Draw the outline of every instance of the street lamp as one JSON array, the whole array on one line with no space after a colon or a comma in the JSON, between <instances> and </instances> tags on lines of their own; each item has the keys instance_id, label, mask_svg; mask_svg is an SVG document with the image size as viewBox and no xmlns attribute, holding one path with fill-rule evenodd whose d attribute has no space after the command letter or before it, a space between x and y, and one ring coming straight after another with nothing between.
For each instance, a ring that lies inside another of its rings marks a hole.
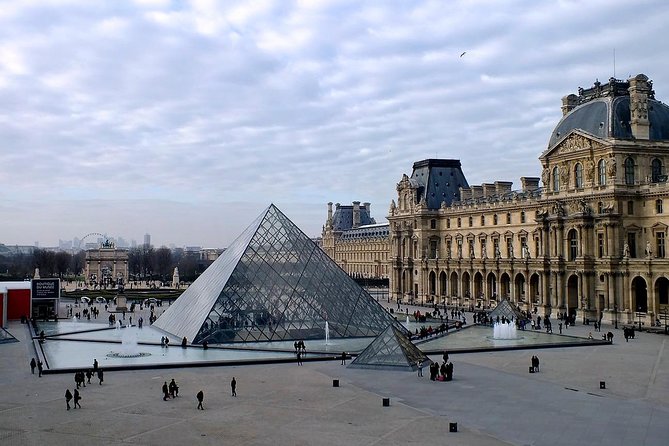
<instances>
[{"instance_id":1,"label":"street lamp","mask_svg":"<svg viewBox=\"0 0 669 446\"><path fill-rule=\"evenodd\" d=\"M642 307L638 305L637 312L639 327L639 332L641 329L641 323L642 311L641 313Z\"/></svg>"},{"instance_id":2,"label":"street lamp","mask_svg":"<svg viewBox=\"0 0 669 446\"><path fill-rule=\"evenodd\" d=\"M614 304L614 312L615 324L614 328L617 329L618 329L618 323L617 316L618 308L617 304Z\"/></svg>"}]
</instances>

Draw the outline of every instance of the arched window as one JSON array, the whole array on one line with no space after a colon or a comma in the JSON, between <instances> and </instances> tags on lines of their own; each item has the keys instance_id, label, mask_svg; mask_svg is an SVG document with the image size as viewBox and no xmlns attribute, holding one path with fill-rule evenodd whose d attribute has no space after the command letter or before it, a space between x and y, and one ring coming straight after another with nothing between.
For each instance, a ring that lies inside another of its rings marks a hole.
<instances>
[{"instance_id":1,"label":"arched window","mask_svg":"<svg viewBox=\"0 0 669 446\"><path fill-rule=\"evenodd\" d=\"M483 214L480 218L480 224L481 226L485 226L485 217Z\"/></svg>"},{"instance_id":2,"label":"arched window","mask_svg":"<svg viewBox=\"0 0 669 446\"><path fill-rule=\"evenodd\" d=\"M512 214L508 213L506 215L506 222L507 224L511 224L511 215Z\"/></svg>"},{"instance_id":3,"label":"arched window","mask_svg":"<svg viewBox=\"0 0 669 446\"><path fill-rule=\"evenodd\" d=\"M560 189L559 184L559 171L558 167L554 167L552 176L553 184L553 191L557 193Z\"/></svg>"},{"instance_id":4,"label":"arched window","mask_svg":"<svg viewBox=\"0 0 669 446\"><path fill-rule=\"evenodd\" d=\"M497 214L494 214L493 217L493 224L496 225L498 224L498 218Z\"/></svg>"},{"instance_id":5,"label":"arched window","mask_svg":"<svg viewBox=\"0 0 669 446\"><path fill-rule=\"evenodd\" d=\"M662 174L662 161L656 158L652 160L651 165L651 180L654 184L655 183L659 182Z\"/></svg>"},{"instance_id":6,"label":"arched window","mask_svg":"<svg viewBox=\"0 0 669 446\"><path fill-rule=\"evenodd\" d=\"M571 229L568 234L569 248L569 260L571 261L575 260L578 255L578 233L575 229Z\"/></svg>"},{"instance_id":7,"label":"arched window","mask_svg":"<svg viewBox=\"0 0 669 446\"><path fill-rule=\"evenodd\" d=\"M469 228L470 227L474 226L473 225L473 217L470 216L468 219Z\"/></svg>"},{"instance_id":8,"label":"arched window","mask_svg":"<svg viewBox=\"0 0 669 446\"><path fill-rule=\"evenodd\" d=\"M526 216L524 211L521 211L520 215L520 219L521 223L526 223Z\"/></svg>"},{"instance_id":9,"label":"arched window","mask_svg":"<svg viewBox=\"0 0 669 446\"><path fill-rule=\"evenodd\" d=\"M606 163L603 159L598 162L598 179L599 179L598 183L601 187L602 186L606 185Z\"/></svg>"},{"instance_id":10,"label":"arched window","mask_svg":"<svg viewBox=\"0 0 669 446\"><path fill-rule=\"evenodd\" d=\"M625 184L628 185L634 185L635 181L634 164L634 160L630 157L628 157L625 161L624 165L625 175Z\"/></svg>"},{"instance_id":11,"label":"arched window","mask_svg":"<svg viewBox=\"0 0 669 446\"><path fill-rule=\"evenodd\" d=\"M583 169L581 164L578 162L575 166L574 170L575 180L575 187L578 188L583 188Z\"/></svg>"}]
</instances>

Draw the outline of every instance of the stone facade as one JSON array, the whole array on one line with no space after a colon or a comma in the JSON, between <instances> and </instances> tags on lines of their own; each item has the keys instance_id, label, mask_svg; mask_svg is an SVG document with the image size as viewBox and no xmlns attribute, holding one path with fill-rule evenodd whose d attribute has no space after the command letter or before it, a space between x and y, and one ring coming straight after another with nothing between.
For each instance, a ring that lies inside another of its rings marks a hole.
<instances>
[{"instance_id":1,"label":"stone facade","mask_svg":"<svg viewBox=\"0 0 669 446\"><path fill-rule=\"evenodd\" d=\"M397 204L393 199L389 212L390 291L393 298L420 303L454 303L482 308L492 307L503 298L508 298L522 308L546 314L567 313L592 320L601 317L607 321L651 323L669 311L669 262L666 243L669 212L669 190L665 168L669 160L669 107L655 100L651 82L642 74L625 81L611 79L608 84L595 83L594 87L562 98L563 117L551 137L548 147L540 156L543 188L539 178L522 177L520 190L513 191L511 182L497 182L470 186L462 179L455 198L446 195L440 206L430 205L430 187L439 170L441 178L457 178L461 171L457 160L426 160L416 163L411 177L404 175L397 186Z\"/></svg>"},{"instance_id":2,"label":"stone facade","mask_svg":"<svg viewBox=\"0 0 669 446\"><path fill-rule=\"evenodd\" d=\"M328 217L323 228L321 244L322 249L345 271L353 278L387 279L389 268L389 247L388 224L377 224L371 216L370 209L370 203L353 202L352 206L343 206L337 203L335 211L333 215L332 203L328 203Z\"/></svg>"}]
</instances>

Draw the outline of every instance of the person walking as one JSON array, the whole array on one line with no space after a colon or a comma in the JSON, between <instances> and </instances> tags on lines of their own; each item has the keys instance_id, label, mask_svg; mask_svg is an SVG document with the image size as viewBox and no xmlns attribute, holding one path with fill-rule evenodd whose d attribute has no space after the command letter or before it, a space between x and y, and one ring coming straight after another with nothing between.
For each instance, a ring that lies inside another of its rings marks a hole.
<instances>
[{"instance_id":1,"label":"person walking","mask_svg":"<svg viewBox=\"0 0 669 446\"><path fill-rule=\"evenodd\" d=\"M346 351L342 352L341 357L341 363L342 365L346 365L346 352L344 352Z\"/></svg>"},{"instance_id":2,"label":"person walking","mask_svg":"<svg viewBox=\"0 0 669 446\"><path fill-rule=\"evenodd\" d=\"M37 364L38 372L38 376L41 377L42 377L43 368L43 364L41 360L38 360Z\"/></svg>"},{"instance_id":3,"label":"person walking","mask_svg":"<svg viewBox=\"0 0 669 446\"><path fill-rule=\"evenodd\" d=\"M235 377L233 377L231 383L231 396L236 397L237 397L236 388L236 381Z\"/></svg>"},{"instance_id":4,"label":"person walking","mask_svg":"<svg viewBox=\"0 0 669 446\"><path fill-rule=\"evenodd\" d=\"M72 399L72 394L68 388L65 393L65 397L67 406L67 410L70 410L70 402Z\"/></svg>"},{"instance_id":5,"label":"person walking","mask_svg":"<svg viewBox=\"0 0 669 446\"><path fill-rule=\"evenodd\" d=\"M75 389L74 392L74 409L78 408L77 407L81 408L81 406L79 402L81 398L80 394L78 389Z\"/></svg>"},{"instance_id":6,"label":"person walking","mask_svg":"<svg viewBox=\"0 0 669 446\"><path fill-rule=\"evenodd\" d=\"M100 368L99 367L97 374L99 381L99 385L103 385L102 384L104 380L104 377L103 370Z\"/></svg>"},{"instance_id":7,"label":"person walking","mask_svg":"<svg viewBox=\"0 0 669 446\"><path fill-rule=\"evenodd\" d=\"M94 359L93 366L93 373L97 373L98 371L99 365L97 359Z\"/></svg>"},{"instance_id":8,"label":"person walking","mask_svg":"<svg viewBox=\"0 0 669 446\"><path fill-rule=\"evenodd\" d=\"M163 397L163 401L167 401L169 398L169 391L168 386L166 381L165 381L162 387Z\"/></svg>"},{"instance_id":9,"label":"person walking","mask_svg":"<svg viewBox=\"0 0 669 446\"><path fill-rule=\"evenodd\" d=\"M35 369L37 365L35 358L33 357L30 362L31 372L33 375L35 371Z\"/></svg>"},{"instance_id":10,"label":"person walking","mask_svg":"<svg viewBox=\"0 0 669 446\"><path fill-rule=\"evenodd\" d=\"M93 375L93 373L89 368L86 372L86 375L87 381L90 385L91 382L91 379Z\"/></svg>"},{"instance_id":11,"label":"person walking","mask_svg":"<svg viewBox=\"0 0 669 446\"><path fill-rule=\"evenodd\" d=\"M418 373L418 377L423 377L423 362L419 360L417 363Z\"/></svg>"},{"instance_id":12,"label":"person walking","mask_svg":"<svg viewBox=\"0 0 669 446\"><path fill-rule=\"evenodd\" d=\"M301 352L298 351L297 356L297 365L300 366L302 365L301 356Z\"/></svg>"},{"instance_id":13,"label":"person walking","mask_svg":"<svg viewBox=\"0 0 669 446\"><path fill-rule=\"evenodd\" d=\"M176 398L178 395L178 387L173 377L169 385L169 392L172 398Z\"/></svg>"},{"instance_id":14,"label":"person walking","mask_svg":"<svg viewBox=\"0 0 669 446\"><path fill-rule=\"evenodd\" d=\"M198 404L197 409L202 410L204 410L203 405L203 403L204 395L202 390L200 390L197 394L196 396L198 401Z\"/></svg>"}]
</instances>

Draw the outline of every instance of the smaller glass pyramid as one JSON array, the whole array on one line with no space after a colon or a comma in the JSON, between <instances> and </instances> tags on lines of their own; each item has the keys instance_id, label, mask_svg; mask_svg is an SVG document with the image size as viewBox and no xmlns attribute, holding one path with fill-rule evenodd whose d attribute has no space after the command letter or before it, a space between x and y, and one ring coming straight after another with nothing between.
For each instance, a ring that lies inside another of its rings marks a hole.
<instances>
[{"instance_id":1,"label":"smaller glass pyramid","mask_svg":"<svg viewBox=\"0 0 669 446\"><path fill-rule=\"evenodd\" d=\"M365 368L399 370L411 371L417 369L418 362L423 362L424 367L427 367L432 361L412 343L402 331L393 324L387 327L375 340L352 361L349 367L354 368Z\"/></svg>"},{"instance_id":2,"label":"smaller glass pyramid","mask_svg":"<svg viewBox=\"0 0 669 446\"><path fill-rule=\"evenodd\" d=\"M508 299L504 299L490 312L490 317L495 321L498 315L500 319L504 318L508 321L512 320L517 321L527 319L519 310L515 308L513 304L508 301Z\"/></svg>"}]
</instances>

